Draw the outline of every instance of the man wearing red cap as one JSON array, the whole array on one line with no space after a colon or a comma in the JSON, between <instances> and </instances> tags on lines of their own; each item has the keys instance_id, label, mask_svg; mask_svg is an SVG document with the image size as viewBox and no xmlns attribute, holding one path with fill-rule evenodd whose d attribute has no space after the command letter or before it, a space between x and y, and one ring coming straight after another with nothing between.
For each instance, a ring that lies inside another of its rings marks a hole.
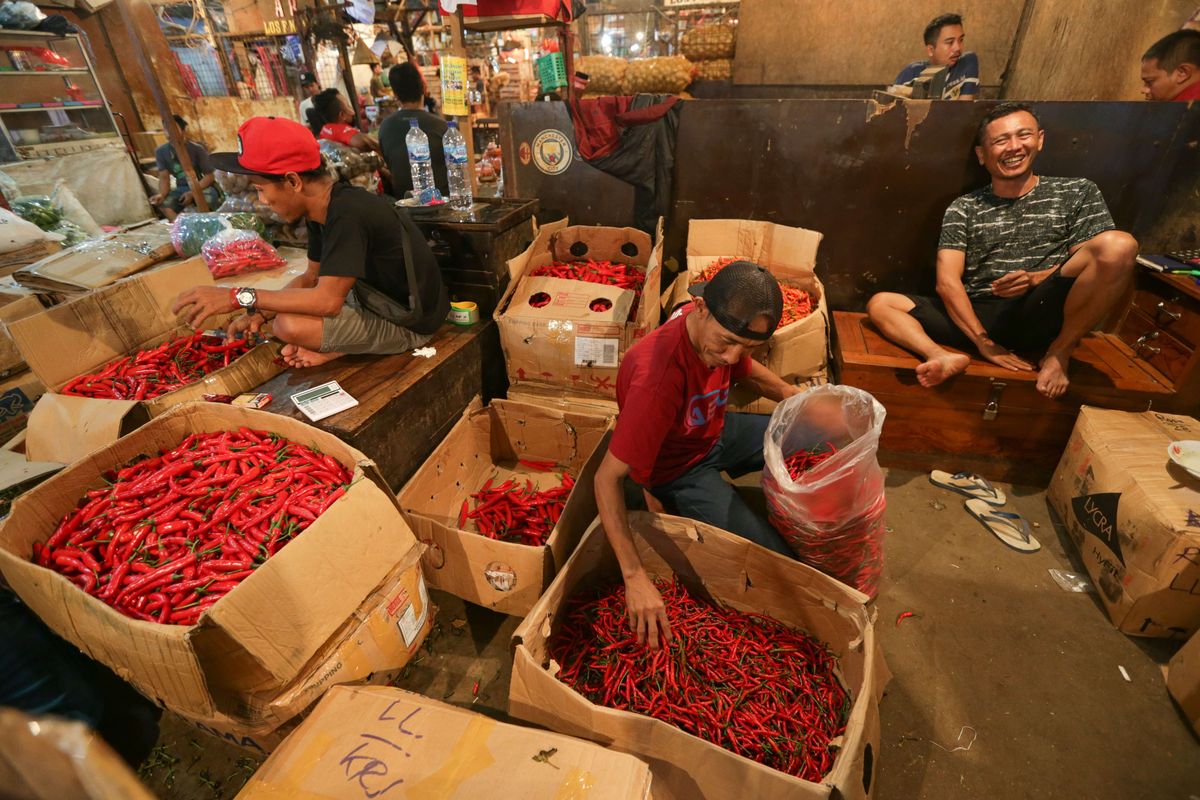
<instances>
[{"instance_id":1,"label":"man wearing red cap","mask_svg":"<svg viewBox=\"0 0 1200 800\"><path fill-rule=\"evenodd\" d=\"M258 331L269 320L275 337L286 343L281 355L293 367L316 366L346 354L403 352L423 345L441 325L449 311L449 299L436 261L423 236L408 215L389 199L334 180L322 160L316 140L305 126L283 118L255 117L238 128L239 152L212 154L214 168L249 175L261 201L288 222L308 219L308 270L283 289L257 291L250 288L196 287L181 293L172 307L175 314L183 310L194 328L211 316L241 309L246 312L232 321L227 330L232 337Z\"/></svg>"}]
</instances>

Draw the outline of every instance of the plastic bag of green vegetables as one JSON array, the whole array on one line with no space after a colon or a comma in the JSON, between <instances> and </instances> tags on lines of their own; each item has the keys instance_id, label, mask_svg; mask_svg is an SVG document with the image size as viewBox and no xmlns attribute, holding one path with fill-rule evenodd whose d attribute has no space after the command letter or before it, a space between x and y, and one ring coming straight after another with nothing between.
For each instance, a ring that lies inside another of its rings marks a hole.
<instances>
[{"instance_id":1,"label":"plastic bag of green vegetables","mask_svg":"<svg viewBox=\"0 0 1200 800\"><path fill-rule=\"evenodd\" d=\"M88 232L74 222L66 219L63 219L48 231L62 235L64 238L62 242L63 247L72 247L80 243L93 238Z\"/></svg>"},{"instance_id":2,"label":"plastic bag of green vegetables","mask_svg":"<svg viewBox=\"0 0 1200 800\"><path fill-rule=\"evenodd\" d=\"M19 216L44 230L49 231L62 220L62 211L49 196L27 196L18 198L11 203L12 210Z\"/></svg>"},{"instance_id":3,"label":"plastic bag of green vegetables","mask_svg":"<svg viewBox=\"0 0 1200 800\"><path fill-rule=\"evenodd\" d=\"M189 257L200 254L203 244L223 231L233 229L249 230L263 236L265 229L262 222L255 214L242 212L234 213L209 213L181 213L172 224L171 239L176 251L180 256Z\"/></svg>"}]
</instances>

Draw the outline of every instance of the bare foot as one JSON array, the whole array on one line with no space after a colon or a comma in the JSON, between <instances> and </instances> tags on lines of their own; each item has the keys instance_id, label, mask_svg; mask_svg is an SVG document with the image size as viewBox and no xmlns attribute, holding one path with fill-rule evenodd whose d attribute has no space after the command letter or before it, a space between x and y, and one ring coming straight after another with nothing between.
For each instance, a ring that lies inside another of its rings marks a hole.
<instances>
[{"instance_id":1,"label":"bare foot","mask_svg":"<svg viewBox=\"0 0 1200 800\"><path fill-rule=\"evenodd\" d=\"M286 344L281 350L281 357L288 366L295 368L306 368L320 365L341 357L343 353L333 352L327 353L311 350L292 344Z\"/></svg>"},{"instance_id":2,"label":"bare foot","mask_svg":"<svg viewBox=\"0 0 1200 800\"><path fill-rule=\"evenodd\" d=\"M970 358L964 354L957 354L946 351L941 351L917 366L916 373L919 383L926 388L935 386L956 375L965 371L970 362Z\"/></svg>"},{"instance_id":3,"label":"bare foot","mask_svg":"<svg viewBox=\"0 0 1200 800\"><path fill-rule=\"evenodd\" d=\"M1040 363L1040 369L1036 385L1039 392L1049 398L1054 399L1062 396L1066 391L1069 385L1067 373L1069 361L1069 355L1061 355L1054 353L1048 353Z\"/></svg>"}]
</instances>

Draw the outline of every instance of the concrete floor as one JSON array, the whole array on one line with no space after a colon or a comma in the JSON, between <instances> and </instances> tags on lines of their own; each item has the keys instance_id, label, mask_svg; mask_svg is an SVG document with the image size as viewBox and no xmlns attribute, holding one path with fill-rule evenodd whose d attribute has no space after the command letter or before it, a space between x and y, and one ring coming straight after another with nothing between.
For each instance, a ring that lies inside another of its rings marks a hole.
<instances>
[{"instance_id":1,"label":"concrete floor","mask_svg":"<svg viewBox=\"0 0 1200 800\"><path fill-rule=\"evenodd\" d=\"M878 800L1051 798L1200 800L1200 744L1166 692L1162 668L1178 644L1129 638L1112 628L1095 595L1063 592L1047 573L1052 568L1082 573L1065 533L1053 524L1043 490L1004 486L1011 499L1007 507L1029 518L1044 549L1027 556L1003 546L963 510L960 497L930 485L924 475L893 470L888 477L889 503L885 577L878 604L880 639L894 678L881 705L882 739L874 798ZM440 609L436 631L399 686L504 719L510 664L507 643L518 622L435 592ZM163 798L232 798L258 762L243 752L166 717L159 748L142 770L150 788ZM918 614L896 625L897 616L906 610Z\"/></svg>"}]
</instances>

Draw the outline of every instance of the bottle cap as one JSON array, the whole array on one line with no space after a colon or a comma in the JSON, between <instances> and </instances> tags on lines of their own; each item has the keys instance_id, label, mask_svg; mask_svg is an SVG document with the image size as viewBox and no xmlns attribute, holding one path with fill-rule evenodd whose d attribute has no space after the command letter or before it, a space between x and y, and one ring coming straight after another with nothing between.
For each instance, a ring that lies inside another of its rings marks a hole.
<instances>
[{"instance_id":1,"label":"bottle cap","mask_svg":"<svg viewBox=\"0 0 1200 800\"><path fill-rule=\"evenodd\" d=\"M449 120L447 124L449 129L450 128L457 128L458 126L457 121L455 120Z\"/></svg>"},{"instance_id":2,"label":"bottle cap","mask_svg":"<svg viewBox=\"0 0 1200 800\"><path fill-rule=\"evenodd\" d=\"M410 128L416 128L420 125L418 120L414 118L415 119L410 119Z\"/></svg>"}]
</instances>

